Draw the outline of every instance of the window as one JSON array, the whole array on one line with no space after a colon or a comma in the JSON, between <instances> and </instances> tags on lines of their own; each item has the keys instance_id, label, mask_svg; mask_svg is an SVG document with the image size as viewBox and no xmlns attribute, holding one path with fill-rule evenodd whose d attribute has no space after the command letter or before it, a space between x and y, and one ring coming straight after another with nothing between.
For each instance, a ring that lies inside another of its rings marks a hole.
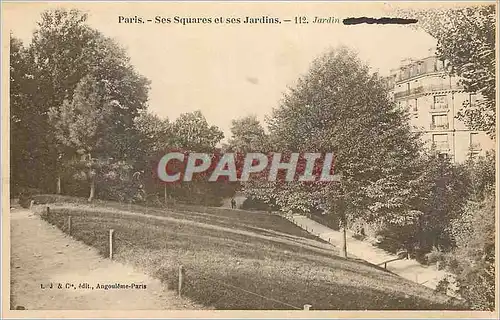
<instances>
[{"instance_id":1,"label":"window","mask_svg":"<svg viewBox=\"0 0 500 320\"><path fill-rule=\"evenodd\" d=\"M436 95L438 96L434 96L434 105L433 103L432 109L446 109L448 108L447 97L446 95Z\"/></svg>"},{"instance_id":2,"label":"window","mask_svg":"<svg viewBox=\"0 0 500 320\"><path fill-rule=\"evenodd\" d=\"M418 75L418 65L415 64L411 66L410 69L410 77L414 77L414 76Z\"/></svg>"},{"instance_id":3,"label":"window","mask_svg":"<svg viewBox=\"0 0 500 320\"><path fill-rule=\"evenodd\" d=\"M425 70L424 61L419 61L417 64L417 74L419 75L425 73Z\"/></svg>"},{"instance_id":4,"label":"window","mask_svg":"<svg viewBox=\"0 0 500 320\"><path fill-rule=\"evenodd\" d=\"M442 71L444 68L444 64L442 60L437 59L435 60L434 71Z\"/></svg>"},{"instance_id":5,"label":"window","mask_svg":"<svg viewBox=\"0 0 500 320\"><path fill-rule=\"evenodd\" d=\"M404 79L408 79L410 76L410 67L406 66L404 69L404 73L403 75Z\"/></svg>"},{"instance_id":6,"label":"window","mask_svg":"<svg viewBox=\"0 0 500 320\"><path fill-rule=\"evenodd\" d=\"M434 71L434 63L433 59L426 59L424 63L424 72L429 73Z\"/></svg>"},{"instance_id":7,"label":"window","mask_svg":"<svg viewBox=\"0 0 500 320\"><path fill-rule=\"evenodd\" d=\"M432 115L432 120L431 129L447 129L449 128L448 117L446 114L444 115Z\"/></svg>"},{"instance_id":8,"label":"window","mask_svg":"<svg viewBox=\"0 0 500 320\"><path fill-rule=\"evenodd\" d=\"M479 150L480 148L479 134L477 133L470 133L470 148L474 150Z\"/></svg>"},{"instance_id":9,"label":"window","mask_svg":"<svg viewBox=\"0 0 500 320\"><path fill-rule=\"evenodd\" d=\"M432 140L433 146L437 149L435 150L442 151L449 150L448 139L448 135L446 134L435 134L432 136Z\"/></svg>"}]
</instances>

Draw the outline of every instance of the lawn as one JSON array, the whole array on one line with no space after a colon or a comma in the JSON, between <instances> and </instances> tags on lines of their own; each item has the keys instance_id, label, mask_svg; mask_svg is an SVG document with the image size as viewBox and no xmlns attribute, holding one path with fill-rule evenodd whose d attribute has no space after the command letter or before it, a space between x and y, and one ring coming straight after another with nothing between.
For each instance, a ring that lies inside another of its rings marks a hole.
<instances>
[{"instance_id":1,"label":"lawn","mask_svg":"<svg viewBox=\"0 0 500 320\"><path fill-rule=\"evenodd\" d=\"M46 220L66 231L67 216L72 215L72 236L96 248L104 255L108 255L108 229L114 229L114 256L116 260L131 264L160 279L173 290L177 289L178 269L181 264L185 270L185 280L183 295L210 308L239 310L252 309L302 309L303 305L310 304L314 310L384 310L461 309L459 305L445 296L364 262L338 257L338 249L305 232L287 220L275 215L259 212L189 206L165 208L153 208L102 201L89 205L82 201L72 198L38 198L37 203L48 203L38 207ZM47 204L51 207L49 215L45 214Z\"/></svg>"}]
</instances>

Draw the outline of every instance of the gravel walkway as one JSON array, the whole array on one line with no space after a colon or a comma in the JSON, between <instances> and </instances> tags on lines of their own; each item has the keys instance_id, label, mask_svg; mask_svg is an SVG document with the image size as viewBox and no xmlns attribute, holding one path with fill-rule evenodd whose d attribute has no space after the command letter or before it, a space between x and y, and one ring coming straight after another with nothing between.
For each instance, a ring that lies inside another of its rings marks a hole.
<instances>
[{"instance_id":1,"label":"gravel walkway","mask_svg":"<svg viewBox=\"0 0 500 320\"><path fill-rule=\"evenodd\" d=\"M99 255L96 250L68 236L27 209L15 208L11 210L11 309L44 310L132 310L200 309L188 301L177 297L173 291L167 291L161 282L120 263L106 259ZM130 289L98 289L98 285L116 285L129 285Z\"/></svg>"}]
</instances>

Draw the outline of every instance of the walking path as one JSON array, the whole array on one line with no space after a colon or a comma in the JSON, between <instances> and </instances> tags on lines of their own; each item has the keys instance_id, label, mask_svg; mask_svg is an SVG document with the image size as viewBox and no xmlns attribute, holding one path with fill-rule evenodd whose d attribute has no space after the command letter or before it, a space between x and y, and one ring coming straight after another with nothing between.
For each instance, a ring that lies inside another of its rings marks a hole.
<instances>
[{"instance_id":1,"label":"walking path","mask_svg":"<svg viewBox=\"0 0 500 320\"><path fill-rule=\"evenodd\" d=\"M404 259L387 263L387 270L407 279L421 284L433 289L435 289L439 281L448 275L445 271L439 270L434 266L425 266L412 259ZM383 264L380 266L384 267L383 262L398 258L397 255L389 253L382 249L378 248L367 242L354 239L348 233L347 242L348 254L351 254L358 258L362 259L376 265ZM302 228L326 241L340 248L343 241L343 232L336 231L321 224L302 215L294 214L285 218Z\"/></svg>"},{"instance_id":2,"label":"walking path","mask_svg":"<svg viewBox=\"0 0 500 320\"><path fill-rule=\"evenodd\" d=\"M146 310L183 309L200 309L184 299L179 299L173 291L167 291L161 282L120 263L106 259L99 255L96 250L68 236L55 227L42 220L39 216L25 209L17 208L11 210L11 309L44 310ZM146 289L97 289L97 284L116 284L141 286L145 285ZM90 288L84 288L87 283ZM62 288L57 288L60 283ZM52 289L48 288L52 284Z\"/></svg>"}]
</instances>

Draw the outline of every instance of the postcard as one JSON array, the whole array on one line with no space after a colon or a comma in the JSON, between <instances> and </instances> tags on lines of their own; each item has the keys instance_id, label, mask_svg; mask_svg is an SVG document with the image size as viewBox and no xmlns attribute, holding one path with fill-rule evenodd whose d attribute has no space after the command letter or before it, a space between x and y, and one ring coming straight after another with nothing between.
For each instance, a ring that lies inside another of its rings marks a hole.
<instances>
[{"instance_id":1,"label":"postcard","mask_svg":"<svg viewBox=\"0 0 500 320\"><path fill-rule=\"evenodd\" d=\"M3 1L2 6L2 283L3 318L368 318L498 318L497 93L498 26L496 2L335 2L293 1L35 2Z\"/></svg>"}]
</instances>

